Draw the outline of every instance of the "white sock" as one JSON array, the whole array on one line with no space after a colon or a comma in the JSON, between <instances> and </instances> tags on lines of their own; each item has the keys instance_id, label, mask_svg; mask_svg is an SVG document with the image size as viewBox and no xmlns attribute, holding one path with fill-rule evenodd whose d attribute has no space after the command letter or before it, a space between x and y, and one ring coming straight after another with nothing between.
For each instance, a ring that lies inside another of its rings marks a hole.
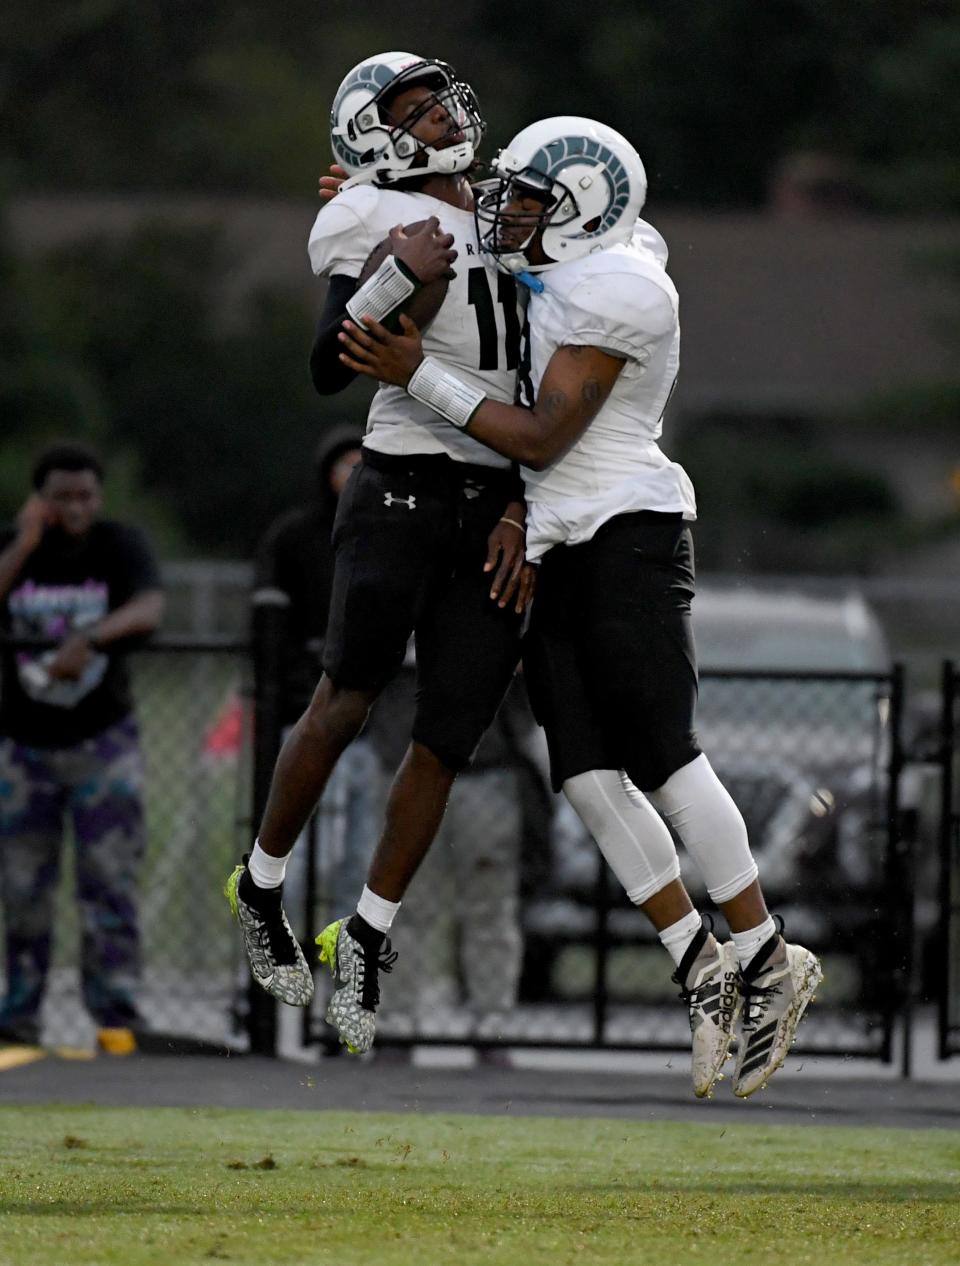
<instances>
[{"instance_id":1,"label":"white sock","mask_svg":"<svg viewBox=\"0 0 960 1266\"><path fill-rule=\"evenodd\" d=\"M673 959L675 966L679 967L683 957L702 925L702 917L695 909L678 921L658 933L660 940Z\"/></svg>"},{"instance_id":2,"label":"white sock","mask_svg":"<svg viewBox=\"0 0 960 1266\"><path fill-rule=\"evenodd\" d=\"M776 926L772 917L768 917L762 924L755 928L740 932L733 932L732 937L740 966L746 968L765 943L776 934Z\"/></svg>"},{"instance_id":3,"label":"white sock","mask_svg":"<svg viewBox=\"0 0 960 1266\"><path fill-rule=\"evenodd\" d=\"M667 818L695 862L713 901L718 904L728 901L749 886L757 876L757 867L749 848L746 828L739 810L713 770L706 756L701 754L695 760L680 768L659 789L646 793L653 805Z\"/></svg>"},{"instance_id":4,"label":"white sock","mask_svg":"<svg viewBox=\"0 0 960 1266\"><path fill-rule=\"evenodd\" d=\"M400 902L391 902L379 896L373 892L365 885L357 906L357 913L372 927L384 933L389 932L395 917L400 908Z\"/></svg>"},{"instance_id":5,"label":"white sock","mask_svg":"<svg viewBox=\"0 0 960 1266\"><path fill-rule=\"evenodd\" d=\"M597 843L632 904L640 905L680 875L679 861L673 841L664 823L646 798L617 770L593 770L567 779L563 784L563 793Z\"/></svg>"},{"instance_id":6,"label":"white sock","mask_svg":"<svg viewBox=\"0 0 960 1266\"><path fill-rule=\"evenodd\" d=\"M283 857L274 857L265 853L257 840L254 845L247 867L254 884L260 888L269 889L278 887L283 883L289 854Z\"/></svg>"}]
</instances>

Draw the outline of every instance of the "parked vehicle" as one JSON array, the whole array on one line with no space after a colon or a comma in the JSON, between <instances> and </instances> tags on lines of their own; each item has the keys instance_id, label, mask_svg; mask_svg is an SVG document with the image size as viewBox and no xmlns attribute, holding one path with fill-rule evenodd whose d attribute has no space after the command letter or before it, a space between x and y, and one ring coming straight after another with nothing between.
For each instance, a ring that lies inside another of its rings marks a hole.
<instances>
[{"instance_id":1,"label":"parked vehicle","mask_svg":"<svg viewBox=\"0 0 960 1266\"><path fill-rule=\"evenodd\" d=\"M702 672L698 728L704 749L743 813L768 901L786 919L790 936L849 957L835 977L839 993L865 994L868 974L859 960L863 928L872 923L885 883L889 700L885 689L868 675L889 673L889 655L879 620L858 593L830 598L752 588L724 589L703 585L693 610ZM560 806L554 820L551 878L525 906L528 967L524 982L530 999L569 996L571 948L590 939L596 926L597 850L568 806ZM611 881L611 942L651 942L654 936L645 919L632 910ZM700 876L681 846L682 875L697 903L709 906ZM579 989L589 989L589 972L572 973Z\"/></svg>"}]
</instances>

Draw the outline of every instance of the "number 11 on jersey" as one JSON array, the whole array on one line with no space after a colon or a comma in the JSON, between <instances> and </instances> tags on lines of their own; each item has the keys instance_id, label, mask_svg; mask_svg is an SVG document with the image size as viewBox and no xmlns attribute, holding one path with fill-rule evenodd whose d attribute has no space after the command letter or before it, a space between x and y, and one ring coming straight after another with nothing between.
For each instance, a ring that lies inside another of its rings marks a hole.
<instances>
[{"instance_id":1,"label":"number 11 on jersey","mask_svg":"<svg viewBox=\"0 0 960 1266\"><path fill-rule=\"evenodd\" d=\"M497 370L500 366L500 343L488 270L483 266L470 268L468 275L468 303L475 309L480 345L479 370ZM520 327L515 278L505 273L497 273L497 301L503 309L505 332L504 340L505 366L508 370L517 369L520 359Z\"/></svg>"}]
</instances>

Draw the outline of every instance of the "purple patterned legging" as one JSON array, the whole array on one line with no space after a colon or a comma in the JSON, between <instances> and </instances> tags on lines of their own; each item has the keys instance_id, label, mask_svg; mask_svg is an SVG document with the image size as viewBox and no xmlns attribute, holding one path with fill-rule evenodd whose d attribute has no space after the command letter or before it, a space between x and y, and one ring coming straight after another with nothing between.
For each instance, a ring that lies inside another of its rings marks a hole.
<instances>
[{"instance_id":1,"label":"purple patterned legging","mask_svg":"<svg viewBox=\"0 0 960 1266\"><path fill-rule=\"evenodd\" d=\"M76 890L82 918L81 965L84 999L97 1025L120 1028L137 1020L135 996L140 974L140 949L137 916L138 881L145 848L143 805L143 766L136 720L130 715L89 740L70 748L28 748L9 739L0 739L0 891L6 936L7 993L0 1007L0 1026L37 1019L50 961L56 891L66 822L72 823L76 863Z\"/></svg>"}]
</instances>

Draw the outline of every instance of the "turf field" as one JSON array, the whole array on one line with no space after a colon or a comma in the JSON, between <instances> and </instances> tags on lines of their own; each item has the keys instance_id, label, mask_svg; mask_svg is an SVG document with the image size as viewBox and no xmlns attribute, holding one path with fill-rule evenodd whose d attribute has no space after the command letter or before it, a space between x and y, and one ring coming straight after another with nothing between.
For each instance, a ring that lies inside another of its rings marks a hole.
<instances>
[{"instance_id":1,"label":"turf field","mask_svg":"<svg viewBox=\"0 0 960 1266\"><path fill-rule=\"evenodd\" d=\"M94 1264L187 1266L218 1261L270 1266L327 1263L343 1266L538 1265L708 1262L832 1266L941 1266L957 1263L960 1240L960 1136L956 1132L742 1125L728 1126L532 1118L79 1107L0 1108L0 1262L5 1266L87 1266Z\"/></svg>"}]
</instances>

